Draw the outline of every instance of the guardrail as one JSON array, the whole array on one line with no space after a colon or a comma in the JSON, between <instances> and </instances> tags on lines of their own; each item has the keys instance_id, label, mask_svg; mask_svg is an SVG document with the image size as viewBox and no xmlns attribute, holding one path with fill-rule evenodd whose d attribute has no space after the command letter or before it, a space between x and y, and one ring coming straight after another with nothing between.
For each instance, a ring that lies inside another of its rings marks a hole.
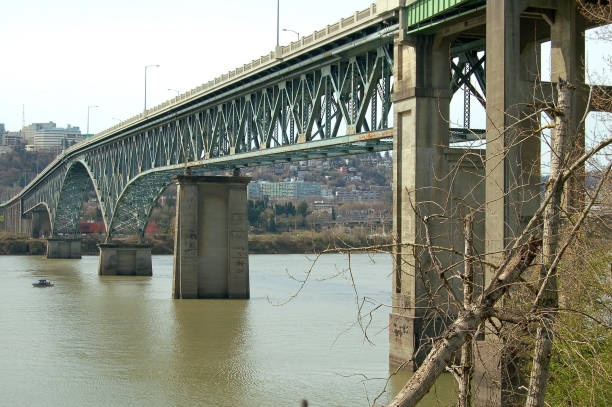
<instances>
[{"instance_id":1,"label":"guardrail","mask_svg":"<svg viewBox=\"0 0 612 407\"><path fill-rule=\"evenodd\" d=\"M51 169L73 153L88 145L93 144L106 137L165 111L181 105L225 86L231 83L245 78L252 74L263 70L286 59L291 58L318 46L323 43L342 36L360 27L367 25L378 17L375 3L366 9L357 11L351 16L329 25L285 46L279 47L275 50L203 84L139 114L115 125L66 149L59 155L17 195L0 206L10 204Z\"/></svg>"},{"instance_id":2,"label":"guardrail","mask_svg":"<svg viewBox=\"0 0 612 407\"><path fill-rule=\"evenodd\" d=\"M154 107L138 115L117 124L97 134L85 142L92 142L152 116L222 87L233 81L245 78L251 74L264 69L285 59L298 55L308 49L328 40L339 36L376 18L377 17L376 4L371 4L369 8L356 12L352 15L326 27L289 44L285 46L281 46L273 51L220 76Z\"/></svg>"}]
</instances>

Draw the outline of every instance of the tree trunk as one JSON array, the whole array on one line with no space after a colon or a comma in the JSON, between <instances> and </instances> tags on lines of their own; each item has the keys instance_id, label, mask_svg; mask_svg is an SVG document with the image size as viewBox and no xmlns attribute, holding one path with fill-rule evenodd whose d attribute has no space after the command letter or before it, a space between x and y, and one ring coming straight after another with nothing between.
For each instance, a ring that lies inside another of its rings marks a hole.
<instances>
[{"instance_id":1,"label":"tree trunk","mask_svg":"<svg viewBox=\"0 0 612 407\"><path fill-rule=\"evenodd\" d=\"M423 363L402 389L387 407L406 407L415 406L429 390L437 378L449 365L454 354L460 349L469 333L474 332L483 321L492 315L494 305L520 277L527 268L532 264L541 243L539 239L532 237L527 244L521 247L504 266L499 269L485 291L479 298L476 304L472 304L469 308L461 312L459 316L447 330L441 340L437 341Z\"/></svg>"},{"instance_id":2,"label":"tree trunk","mask_svg":"<svg viewBox=\"0 0 612 407\"><path fill-rule=\"evenodd\" d=\"M462 346L461 355L461 364L459 372L459 391L457 407L469 407L471 404L471 383L473 371L473 334L471 331L467 336ZM472 225L473 219L471 214L466 217L464 235L465 235L464 262L463 289L463 303L465 309L469 309L473 301L473 289L474 279L472 253L473 229Z\"/></svg>"},{"instance_id":3,"label":"tree trunk","mask_svg":"<svg viewBox=\"0 0 612 407\"><path fill-rule=\"evenodd\" d=\"M557 272L552 263L556 256L558 248L558 237L560 226L561 205L563 192L563 183L559 181L561 172L566 168L567 162L568 117L571 113L569 104L573 87L564 81L560 81L558 87L558 102L557 109L554 115L555 129L552 133L551 171L549 179L554 181L548 185L549 193L551 197L550 202L544 213L543 228L542 265L540 270L539 291L536 300L537 309L541 311L541 321L537 330L533 361L526 403L526 407L540 407L544 405L544 400L548 378L548 369L550 361L554 336L552 330L558 307Z\"/></svg>"}]
</instances>

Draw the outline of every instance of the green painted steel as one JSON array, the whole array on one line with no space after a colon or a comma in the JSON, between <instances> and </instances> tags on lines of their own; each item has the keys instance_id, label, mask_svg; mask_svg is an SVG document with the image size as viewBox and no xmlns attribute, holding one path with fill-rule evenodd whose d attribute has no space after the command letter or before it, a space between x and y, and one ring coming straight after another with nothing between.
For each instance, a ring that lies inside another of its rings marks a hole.
<instances>
[{"instance_id":1,"label":"green painted steel","mask_svg":"<svg viewBox=\"0 0 612 407\"><path fill-rule=\"evenodd\" d=\"M410 28L423 23L426 23L438 16L454 11L453 9L472 3L477 3L477 1L471 0L417 0L417 1L406 6L406 15L407 27Z\"/></svg>"}]
</instances>

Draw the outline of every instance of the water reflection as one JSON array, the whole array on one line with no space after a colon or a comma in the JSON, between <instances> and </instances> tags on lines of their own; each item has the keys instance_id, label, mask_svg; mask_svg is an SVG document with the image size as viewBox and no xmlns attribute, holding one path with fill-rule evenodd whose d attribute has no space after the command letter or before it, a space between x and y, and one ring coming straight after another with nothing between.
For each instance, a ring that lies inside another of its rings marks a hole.
<instances>
[{"instance_id":1,"label":"water reflection","mask_svg":"<svg viewBox=\"0 0 612 407\"><path fill-rule=\"evenodd\" d=\"M388 374L388 347L387 326L390 298L390 258L386 256L352 256L350 275L346 256L327 256L317 261L310 280L298 297L284 306L274 306L269 303L283 302L294 294L301 283L287 276L303 277L313 264L305 256L263 255L250 257L252 300L174 300L170 299L172 258L168 256L153 257L153 277L98 277L96 256L78 260L47 260L41 257L0 256L0 299L0 323L4 330L0 338L0 391L3 405L40 405L40 399L48 406L175 406L297 406L303 397L314 405L337 406L366 405L383 390ZM356 320L355 287L360 298L367 297L384 306L375 313L368 333L372 343L365 340ZM450 405L444 397L456 387L449 376L438 381L437 391L426 405ZM380 403L388 403L391 394L399 390L408 377L403 374L392 378ZM33 289L30 284L39 277L57 281L54 288Z\"/></svg>"}]
</instances>

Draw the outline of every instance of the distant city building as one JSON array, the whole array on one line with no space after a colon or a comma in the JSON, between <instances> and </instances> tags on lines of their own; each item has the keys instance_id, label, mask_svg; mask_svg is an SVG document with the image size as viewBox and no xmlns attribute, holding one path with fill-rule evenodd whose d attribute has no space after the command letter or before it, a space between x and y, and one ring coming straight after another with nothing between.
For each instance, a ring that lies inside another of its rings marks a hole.
<instances>
[{"instance_id":1,"label":"distant city building","mask_svg":"<svg viewBox=\"0 0 612 407\"><path fill-rule=\"evenodd\" d=\"M332 200L334 199L334 194L332 189L330 188L326 188L322 187L321 190L321 196L323 199Z\"/></svg>"},{"instance_id":2,"label":"distant city building","mask_svg":"<svg viewBox=\"0 0 612 407\"><path fill-rule=\"evenodd\" d=\"M374 190L364 191L366 190L353 190L342 188L338 188L336 191L336 202L348 202L371 201L375 201L379 200L380 196L379 192Z\"/></svg>"},{"instance_id":3,"label":"distant city building","mask_svg":"<svg viewBox=\"0 0 612 407\"><path fill-rule=\"evenodd\" d=\"M254 199L285 200L292 200L308 198L321 198L321 185L317 183L308 182L292 179L293 180L282 182L269 182L265 181L251 182L248 187L248 199Z\"/></svg>"},{"instance_id":4,"label":"distant city building","mask_svg":"<svg viewBox=\"0 0 612 407\"><path fill-rule=\"evenodd\" d=\"M249 182L247 189L247 193L248 199L255 200L262 200L263 198L262 187L262 183L260 182L251 182L250 184Z\"/></svg>"},{"instance_id":5,"label":"distant city building","mask_svg":"<svg viewBox=\"0 0 612 407\"><path fill-rule=\"evenodd\" d=\"M4 134L4 138L3 145L15 147L15 146L19 146L23 144L24 143L23 136L21 132L7 132Z\"/></svg>"},{"instance_id":6,"label":"distant city building","mask_svg":"<svg viewBox=\"0 0 612 407\"><path fill-rule=\"evenodd\" d=\"M38 131L42 131L48 129L56 128L56 124L53 122L46 123L33 123L27 126L23 126L22 132L25 142L29 145L33 145L34 141L34 137Z\"/></svg>"},{"instance_id":7,"label":"distant city building","mask_svg":"<svg viewBox=\"0 0 612 407\"><path fill-rule=\"evenodd\" d=\"M326 202L322 201L314 201L312 205L312 209L313 213L321 215L322 214L327 214L331 216L331 215L333 211L333 204L331 203Z\"/></svg>"},{"instance_id":8,"label":"distant city building","mask_svg":"<svg viewBox=\"0 0 612 407\"><path fill-rule=\"evenodd\" d=\"M65 128L57 127L53 121L46 123L33 123L23 128L23 134L26 144L26 149L31 151L48 152L54 152L58 153L64 149L84 139L79 127L69 125Z\"/></svg>"},{"instance_id":9,"label":"distant city building","mask_svg":"<svg viewBox=\"0 0 612 407\"><path fill-rule=\"evenodd\" d=\"M2 123L0 123L0 146L6 145L4 143L5 125Z\"/></svg>"}]
</instances>

